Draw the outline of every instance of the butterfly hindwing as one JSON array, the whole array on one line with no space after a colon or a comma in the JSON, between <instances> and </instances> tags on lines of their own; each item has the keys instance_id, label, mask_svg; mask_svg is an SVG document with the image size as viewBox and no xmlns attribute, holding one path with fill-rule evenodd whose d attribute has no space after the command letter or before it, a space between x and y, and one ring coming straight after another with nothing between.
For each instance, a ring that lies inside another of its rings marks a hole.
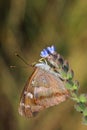
<instances>
[{"instance_id":1,"label":"butterfly hindwing","mask_svg":"<svg viewBox=\"0 0 87 130\"><path fill-rule=\"evenodd\" d=\"M19 112L21 115L25 115L27 117L31 117L33 116L41 110L45 109L43 108L48 108L48 107L56 105L66 100L67 95L68 97L68 92L64 86L64 85L60 78L57 77L53 74L42 69L38 67L37 66L34 72L30 78L27 82L27 84L26 84L22 93L22 95L20 103Z\"/></svg>"}]
</instances>

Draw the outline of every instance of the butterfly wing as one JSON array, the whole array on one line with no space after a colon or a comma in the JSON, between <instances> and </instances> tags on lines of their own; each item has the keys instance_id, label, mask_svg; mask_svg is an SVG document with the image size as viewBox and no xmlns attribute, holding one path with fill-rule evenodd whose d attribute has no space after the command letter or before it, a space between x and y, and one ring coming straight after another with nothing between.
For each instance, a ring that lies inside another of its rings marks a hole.
<instances>
[{"instance_id":1,"label":"butterfly wing","mask_svg":"<svg viewBox=\"0 0 87 130\"><path fill-rule=\"evenodd\" d=\"M67 96L68 96L68 92L60 78L49 72L38 67L37 67L25 86L23 91L20 103L19 112L21 115L25 115L27 117L31 117L35 115L41 110L45 109L43 108L48 108L48 107L56 105L66 100Z\"/></svg>"}]
</instances>

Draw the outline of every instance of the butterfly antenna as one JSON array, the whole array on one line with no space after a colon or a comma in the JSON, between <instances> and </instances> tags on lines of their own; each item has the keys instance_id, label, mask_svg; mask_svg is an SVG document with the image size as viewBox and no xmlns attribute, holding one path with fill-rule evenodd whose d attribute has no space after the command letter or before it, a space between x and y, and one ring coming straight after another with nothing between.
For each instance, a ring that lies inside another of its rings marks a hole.
<instances>
[{"instance_id":1,"label":"butterfly antenna","mask_svg":"<svg viewBox=\"0 0 87 130\"><path fill-rule=\"evenodd\" d=\"M27 62L24 58L23 58L17 53L15 53L16 56L27 65L32 67L33 66L28 63Z\"/></svg>"}]
</instances>

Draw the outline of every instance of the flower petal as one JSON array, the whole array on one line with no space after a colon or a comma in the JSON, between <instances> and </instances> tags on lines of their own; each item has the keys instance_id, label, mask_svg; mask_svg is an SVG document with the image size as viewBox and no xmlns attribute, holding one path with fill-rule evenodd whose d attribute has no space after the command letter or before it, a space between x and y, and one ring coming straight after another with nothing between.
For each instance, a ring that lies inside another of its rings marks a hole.
<instances>
[{"instance_id":1,"label":"flower petal","mask_svg":"<svg viewBox=\"0 0 87 130\"><path fill-rule=\"evenodd\" d=\"M55 47L52 45L51 47L47 47L47 50L49 54L53 54L55 51Z\"/></svg>"},{"instance_id":2,"label":"flower petal","mask_svg":"<svg viewBox=\"0 0 87 130\"><path fill-rule=\"evenodd\" d=\"M46 49L43 49L43 52L42 50L40 56L43 57L47 57L49 55Z\"/></svg>"}]
</instances>

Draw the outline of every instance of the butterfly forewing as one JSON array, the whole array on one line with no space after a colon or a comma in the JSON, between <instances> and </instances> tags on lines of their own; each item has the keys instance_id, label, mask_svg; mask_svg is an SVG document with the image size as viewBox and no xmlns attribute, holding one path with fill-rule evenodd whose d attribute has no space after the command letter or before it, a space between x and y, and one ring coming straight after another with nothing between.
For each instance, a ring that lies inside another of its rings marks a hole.
<instances>
[{"instance_id":1,"label":"butterfly forewing","mask_svg":"<svg viewBox=\"0 0 87 130\"><path fill-rule=\"evenodd\" d=\"M51 71L47 71L38 67L37 66L34 72L27 82L27 84L26 84L22 93L21 99L20 102L19 112L20 114L25 116L27 117L31 117L33 116L41 110L45 109L43 108L48 108L48 107L56 105L66 100L67 96L68 96L68 92L60 78L51 73L49 72Z\"/></svg>"}]
</instances>

